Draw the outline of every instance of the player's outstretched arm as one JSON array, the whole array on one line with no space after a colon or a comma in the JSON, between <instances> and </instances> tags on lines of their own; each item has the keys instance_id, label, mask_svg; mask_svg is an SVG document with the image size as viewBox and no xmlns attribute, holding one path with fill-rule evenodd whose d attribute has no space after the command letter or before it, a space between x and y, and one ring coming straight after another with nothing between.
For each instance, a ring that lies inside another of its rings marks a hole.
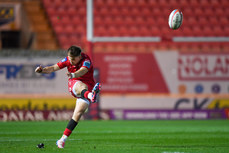
<instances>
[{"instance_id":1,"label":"player's outstretched arm","mask_svg":"<svg viewBox=\"0 0 229 153\"><path fill-rule=\"evenodd\" d=\"M76 78L80 77L84 75L88 72L88 69L84 67L81 67L79 70L73 73L68 72L67 75L69 79L72 78Z\"/></svg>"},{"instance_id":2,"label":"player's outstretched arm","mask_svg":"<svg viewBox=\"0 0 229 153\"><path fill-rule=\"evenodd\" d=\"M44 67L41 66L41 65L36 68L35 71L37 73L51 73L60 69L58 65L56 63L55 65Z\"/></svg>"}]
</instances>

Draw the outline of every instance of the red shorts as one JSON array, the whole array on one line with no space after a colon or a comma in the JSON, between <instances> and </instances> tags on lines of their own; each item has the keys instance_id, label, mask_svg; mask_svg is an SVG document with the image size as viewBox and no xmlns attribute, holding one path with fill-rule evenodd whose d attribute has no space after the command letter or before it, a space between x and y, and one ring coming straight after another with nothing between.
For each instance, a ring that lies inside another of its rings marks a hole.
<instances>
[{"instance_id":1,"label":"red shorts","mask_svg":"<svg viewBox=\"0 0 229 153\"><path fill-rule=\"evenodd\" d=\"M77 98L77 97L81 97L81 95L76 95L76 94L73 90L74 86L77 82L81 82L83 81L77 80L73 80L69 79L68 82L68 89L69 91L72 95L73 96ZM88 91L92 91L92 90L94 86L94 84L91 84L83 82L85 84L87 85L88 89Z\"/></svg>"}]
</instances>

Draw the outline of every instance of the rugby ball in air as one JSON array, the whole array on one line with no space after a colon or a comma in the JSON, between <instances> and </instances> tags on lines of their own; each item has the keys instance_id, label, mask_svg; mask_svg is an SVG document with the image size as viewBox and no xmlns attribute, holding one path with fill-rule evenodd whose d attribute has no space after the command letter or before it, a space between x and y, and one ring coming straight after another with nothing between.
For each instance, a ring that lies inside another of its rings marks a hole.
<instances>
[{"instance_id":1,"label":"rugby ball in air","mask_svg":"<svg viewBox=\"0 0 229 153\"><path fill-rule=\"evenodd\" d=\"M176 9L172 11L169 16L168 23L170 28L174 30L178 29L181 25L183 20L183 16L182 12L177 9Z\"/></svg>"}]
</instances>

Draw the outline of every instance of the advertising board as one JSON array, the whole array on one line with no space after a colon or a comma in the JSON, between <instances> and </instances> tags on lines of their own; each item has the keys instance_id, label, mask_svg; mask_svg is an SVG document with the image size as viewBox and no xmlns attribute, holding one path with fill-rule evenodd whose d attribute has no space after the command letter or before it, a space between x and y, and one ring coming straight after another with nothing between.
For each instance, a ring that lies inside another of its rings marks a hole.
<instances>
[{"instance_id":1,"label":"advertising board","mask_svg":"<svg viewBox=\"0 0 229 153\"><path fill-rule=\"evenodd\" d=\"M191 52L185 53L173 51L155 51L151 53L96 53L95 55L96 67L100 67L100 74L101 82L103 85L103 93L160 93L183 94L225 94L229 93L229 53L197 53Z\"/></svg>"}]
</instances>

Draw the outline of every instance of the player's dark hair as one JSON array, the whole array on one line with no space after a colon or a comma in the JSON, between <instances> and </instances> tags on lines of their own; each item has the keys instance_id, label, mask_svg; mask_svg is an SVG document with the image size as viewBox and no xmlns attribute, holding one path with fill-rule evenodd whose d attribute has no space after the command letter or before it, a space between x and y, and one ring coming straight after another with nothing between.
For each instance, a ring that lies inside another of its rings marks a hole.
<instances>
[{"instance_id":1,"label":"player's dark hair","mask_svg":"<svg viewBox=\"0 0 229 153\"><path fill-rule=\"evenodd\" d=\"M82 51L80 47L76 46L71 46L67 51L70 56L76 57L80 55Z\"/></svg>"}]
</instances>

